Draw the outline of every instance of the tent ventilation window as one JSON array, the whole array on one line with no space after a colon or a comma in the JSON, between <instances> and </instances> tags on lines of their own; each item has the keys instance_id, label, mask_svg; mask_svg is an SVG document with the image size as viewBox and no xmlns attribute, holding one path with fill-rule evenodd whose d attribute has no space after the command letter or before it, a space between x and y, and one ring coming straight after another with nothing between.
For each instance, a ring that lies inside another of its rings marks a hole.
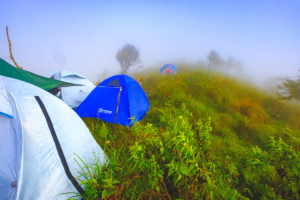
<instances>
[{"instance_id":1,"label":"tent ventilation window","mask_svg":"<svg viewBox=\"0 0 300 200\"><path fill-rule=\"evenodd\" d=\"M108 85L113 86L120 87L119 80L117 77L116 79L114 79L107 84Z\"/></svg>"}]
</instances>

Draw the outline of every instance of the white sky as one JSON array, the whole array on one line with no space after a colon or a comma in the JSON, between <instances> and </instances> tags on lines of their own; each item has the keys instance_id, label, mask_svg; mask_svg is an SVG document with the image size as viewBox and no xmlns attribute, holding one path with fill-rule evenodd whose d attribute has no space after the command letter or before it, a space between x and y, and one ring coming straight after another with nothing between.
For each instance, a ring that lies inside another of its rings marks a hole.
<instances>
[{"instance_id":1,"label":"white sky","mask_svg":"<svg viewBox=\"0 0 300 200\"><path fill-rule=\"evenodd\" d=\"M222 58L226 60L230 56L243 62L245 71L261 82L264 77L285 76L296 76L300 67L300 0L250 0L180 1L155 1L61 1L55 0L49 1L8 1L0 1L0 57L13 64L9 59L9 51L5 28L9 27L13 54L18 64L27 70L40 75L44 75L49 72L60 69L73 70L96 82L97 76L105 69L115 72L119 71L119 64L116 59L116 54L125 44L129 43L140 49L142 63L145 68L161 63L171 63L185 58L189 62L195 62L199 60L207 61L206 56L213 50L217 51Z\"/></svg>"}]
</instances>

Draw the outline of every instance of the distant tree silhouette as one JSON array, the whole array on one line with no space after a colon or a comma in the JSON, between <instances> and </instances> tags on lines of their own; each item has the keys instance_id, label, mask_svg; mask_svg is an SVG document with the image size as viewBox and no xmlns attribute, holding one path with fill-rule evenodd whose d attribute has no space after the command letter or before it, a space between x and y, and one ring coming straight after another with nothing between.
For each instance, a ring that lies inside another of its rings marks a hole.
<instances>
[{"instance_id":1,"label":"distant tree silhouette","mask_svg":"<svg viewBox=\"0 0 300 200\"><path fill-rule=\"evenodd\" d=\"M215 51L211 51L209 55L208 54L207 58L209 61L209 66L208 70L209 72L210 68L212 65L215 66L220 63L220 58L217 52Z\"/></svg>"},{"instance_id":2,"label":"distant tree silhouette","mask_svg":"<svg viewBox=\"0 0 300 200\"><path fill-rule=\"evenodd\" d=\"M236 74L239 74L243 72L243 63L241 61L237 61L234 65L235 66L233 66L236 72Z\"/></svg>"},{"instance_id":3,"label":"distant tree silhouette","mask_svg":"<svg viewBox=\"0 0 300 200\"><path fill-rule=\"evenodd\" d=\"M226 72L226 63L224 59L223 61L223 59L219 57L218 63L214 66L220 69L219 70L223 71L224 69Z\"/></svg>"},{"instance_id":4,"label":"distant tree silhouette","mask_svg":"<svg viewBox=\"0 0 300 200\"><path fill-rule=\"evenodd\" d=\"M234 68L234 60L236 60L232 57L229 57L226 63L227 72L229 75L230 71L231 70Z\"/></svg>"},{"instance_id":5,"label":"distant tree silhouette","mask_svg":"<svg viewBox=\"0 0 300 200\"><path fill-rule=\"evenodd\" d=\"M204 62L200 60L196 62L196 64L199 68L204 69L208 68L206 67L208 66L204 63L206 62Z\"/></svg>"},{"instance_id":6,"label":"distant tree silhouette","mask_svg":"<svg viewBox=\"0 0 300 200\"><path fill-rule=\"evenodd\" d=\"M277 86L277 90L276 94L278 95L280 99L287 100L295 99L298 101L300 101L300 77L298 74L298 78L294 80L290 78L282 78L281 81L283 81L282 84L281 84Z\"/></svg>"},{"instance_id":7,"label":"distant tree silhouette","mask_svg":"<svg viewBox=\"0 0 300 200\"><path fill-rule=\"evenodd\" d=\"M120 64L121 72L121 74L126 74L131 66L141 63L139 50L134 46L130 44L126 44L122 49L120 49L116 55L116 58ZM137 67L140 68L141 66Z\"/></svg>"},{"instance_id":8,"label":"distant tree silhouette","mask_svg":"<svg viewBox=\"0 0 300 200\"><path fill-rule=\"evenodd\" d=\"M109 69L104 69L97 77L98 79L95 84L97 86L98 85L103 81L109 77L113 75L112 73L107 70Z\"/></svg>"}]
</instances>

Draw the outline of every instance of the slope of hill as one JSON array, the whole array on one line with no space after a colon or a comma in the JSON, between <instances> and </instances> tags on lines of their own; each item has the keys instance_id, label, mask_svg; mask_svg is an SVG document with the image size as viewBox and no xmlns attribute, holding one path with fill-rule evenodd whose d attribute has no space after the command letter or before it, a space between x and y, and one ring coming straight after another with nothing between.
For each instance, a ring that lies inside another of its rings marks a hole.
<instances>
[{"instance_id":1,"label":"slope of hill","mask_svg":"<svg viewBox=\"0 0 300 200\"><path fill-rule=\"evenodd\" d=\"M88 118L84 120L97 141L109 156L109 164L101 167L95 154L95 166L85 166L83 161L78 160L82 167L89 169L88 174L82 171L88 180L84 182L86 199L236 199L299 199L300 183L300 156L299 152L300 144L298 127L300 114L300 106L296 103L281 101L261 90L253 85L244 83L231 77L216 73L208 74L201 71L194 70L180 73L175 76L161 76L157 74L139 75L145 91L150 91L149 99L151 107L144 120L130 128L118 126L112 134L112 124L105 123L95 119Z\"/></svg>"},{"instance_id":2,"label":"slope of hill","mask_svg":"<svg viewBox=\"0 0 300 200\"><path fill-rule=\"evenodd\" d=\"M145 120L150 123L159 124L159 121L152 121L158 118L153 115L161 115L156 112L157 108L162 109L166 103L178 108L180 105L185 104L188 109L192 112L194 120L204 119L208 117L212 117L213 134L221 136L224 131L233 132L239 139L244 141L251 145L257 145L261 148L265 148L265 145L270 136L277 138L281 137L287 143L292 145L299 150L299 140L300 132L298 128L300 121L300 107L298 103L292 102L280 101L277 97L269 95L267 92L249 83L243 83L242 81L226 75L216 73L212 74L208 74L200 71L193 71L180 74L176 76L168 76L152 75L143 80L143 84L144 90L152 91L150 98L152 108Z\"/></svg>"}]
</instances>

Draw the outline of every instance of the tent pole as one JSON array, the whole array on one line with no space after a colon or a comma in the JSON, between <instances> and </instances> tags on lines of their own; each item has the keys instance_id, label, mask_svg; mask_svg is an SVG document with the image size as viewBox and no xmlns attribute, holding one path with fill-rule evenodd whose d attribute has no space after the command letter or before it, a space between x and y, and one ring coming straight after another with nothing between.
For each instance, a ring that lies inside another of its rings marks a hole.
<instances>
[{"instance_id":1,"label":"tent pole","mask_svg":"<svg viewBox=\"0 0 300 200\"><path fill-rule=\"evenodd\" d=\"M118 97L118 102L116 111L115 116L113 128L112 135L114 132L115 126L117 114L118 113L118 109L120 100L120 96L122 89L122 87L120 87L120 89Z\"/></svg>"}]
</instances>

